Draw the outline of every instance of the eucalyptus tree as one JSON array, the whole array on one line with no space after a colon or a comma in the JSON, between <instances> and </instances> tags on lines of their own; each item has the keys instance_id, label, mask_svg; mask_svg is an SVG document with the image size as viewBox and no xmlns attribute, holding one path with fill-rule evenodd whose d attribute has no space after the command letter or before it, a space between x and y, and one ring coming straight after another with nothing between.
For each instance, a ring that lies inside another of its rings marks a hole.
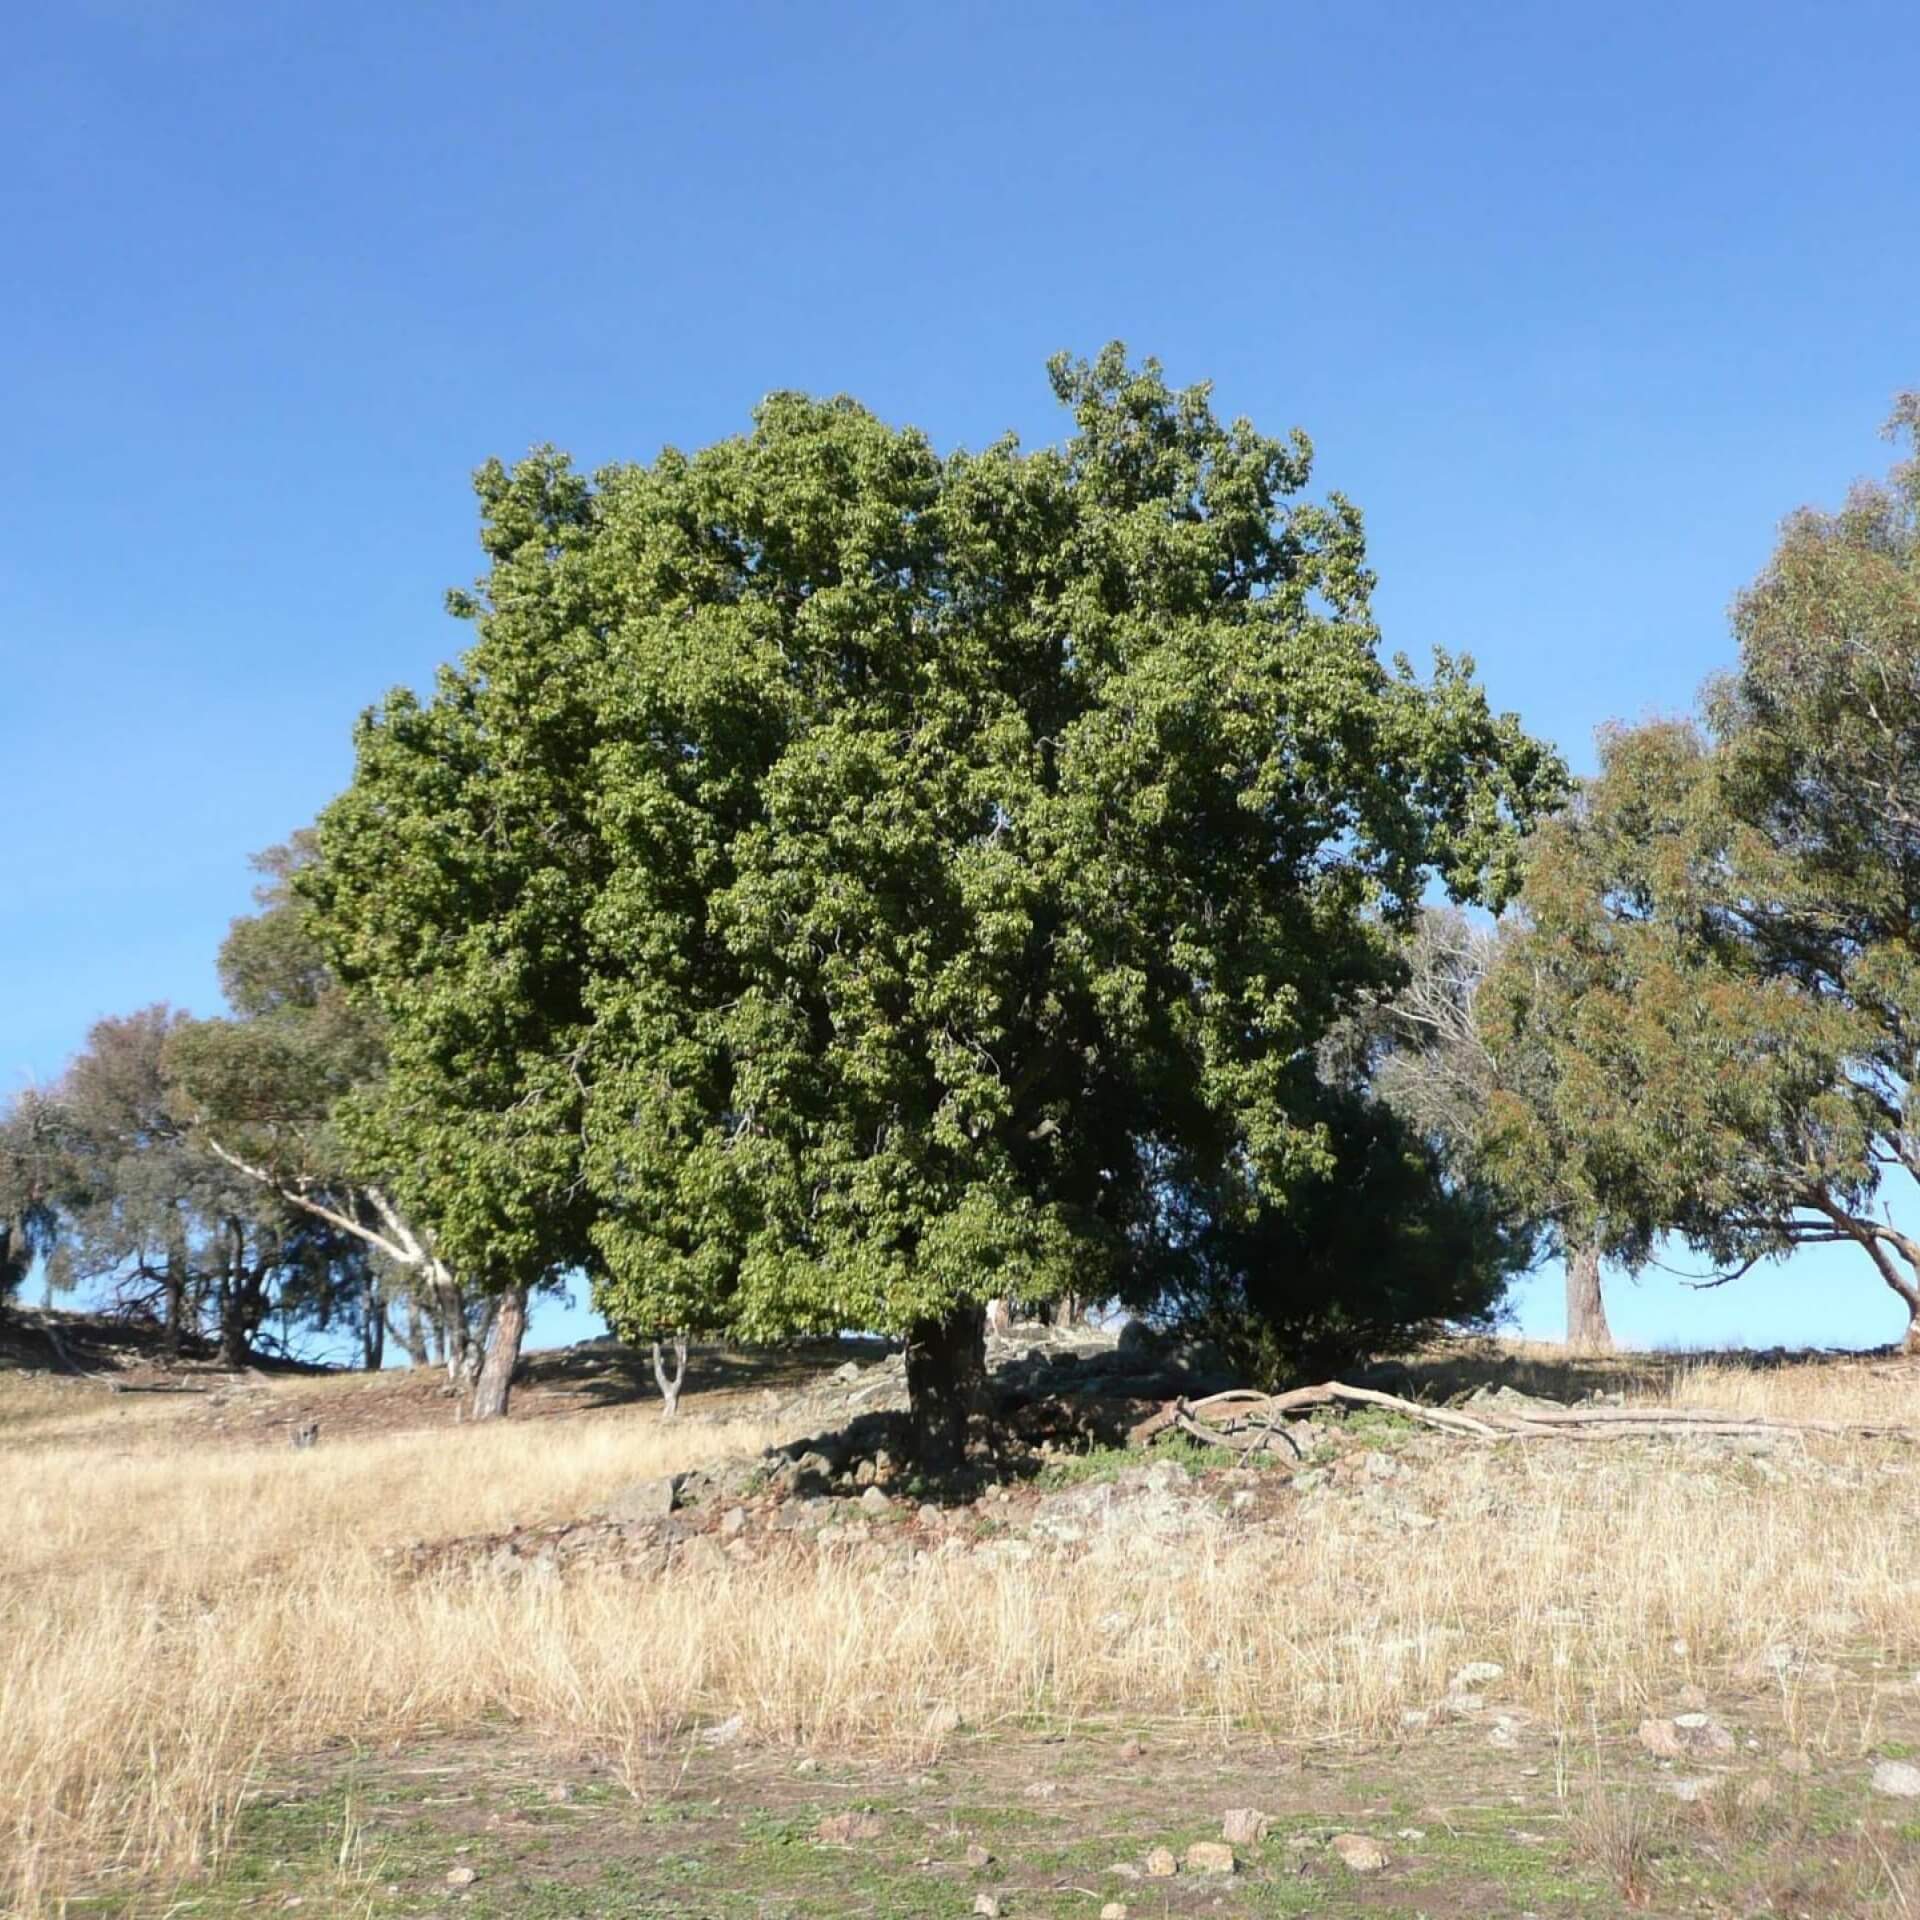
<instances>
[{"instance_id":1,"label":"eucalyptus tree","mask_svg":"<svg viewBox=\"0 0 1920 1920\"><path fill-rule=\"evenodd\" d=\"M1857 1245L1908 1311L1907 1346L1920 1350L1920 1235L1897 1223L1886 1176L1920 1176L1914 1065L1920 989L1920 464L1906 462L1834 513L1801 512L1786 523L1771 563L1735 607L1739 664L1706 691L1704 725L1673 721L1612 733L1581 805L1540 833L1523 899L1530 927L1502 991L1511 1009L1552 1043L1555 1098L1537 1111L1511 1115L1516 1159L1539 1153L1568 1167L1629 1257L1646 1257L1661 1230L1675 1230L1733 1274L1803 1244ZM1920 411L1910 399L1895 424L1911 431Z\"/></svg>"},{"instance_id":2,"label":"eucalyptus tree","mask_svg":"<svg viewBox=\"0 0 1920 1920\"><path fill-rule=\"evenodd\" d=\"M219 978L231 1011L227 1017L182 1023L167 1039L166 1066L179 1117L190 1123L194 1144L316 1227L359 1243L367 1270L361 1345L369 1364L378 1364L391 1308L403 1309L410 1353L425 1358L417 1316L424 1310L453 1381L471 1386L481 1369L480 1339L486 1306L439 1254L431 1232L397 1201L377 1149L354 1124L357 1113L376 1106L387 1057L382 1023L343 991L327 966L308 905L293 883L316 856L310 830L256 856L258 912L235 919L218 955Z\"/></svg>"},{"instance_id":3,"label":"eucalyptus tree","mask_svg":"<svg viewBox=\"0 0 1920 1920\"><path fill-rule=\"evenodd\" d=\"M1574 811L1542 831L1523 897L1526 924L1483 996L1496 1054L1508 1034L1544 1038L1552 1060L1544 1098L1526 1102L1494 1095L1489 1116L1505 1175L1519 1187L1557 1181L1573 1194L1610 1252L1632 1267L1645 1263L1669 1231L1735 1274L1797 1245L1855 1239L1869 1246L1891 1231L1868 1216L1879 1179L1870 1100L1854 1072L1872 1038L1856 1009L1803 992L1773 965L1758 931L1767 906L1735 852L1745 835L1727 811L1716 750L1693 726L1679 721L1617 732L1604 741L1601 770Z\"/></svg>"},{"instance_id":4,"label":"eucalyptus tree","mask_svg":"<svg viewBox=\"0 0 1920 1920\"><path fill-rule=\"evenodd\" d=\"M1370 999L1334 1034L1329 1063L1372 1090L1436 1156L1453 1190L1501 1223L1499 1246L1512 1262L1550 1250L1564 1263L1567 1347L1585 1355L1612 1350L1601 1280L1602 1250L1599 1227L1562 1156L1546 1150L1546 1136L1530 1134L1528 1152L1516 1153L1512 1121L1517 1110L1544 1127L1553 1092L1551 1052L1506 991L1506 970L1522 937L1518 921L1479 925L1454 907L1423 909L1406 945L1405 978Z\"/></svg>"},{"instance_id":5,"label":"eucalyptus tree","mask_svg":"<svg viewBox=\"0 0 1920 1920\"><path fill-rule=\"evenodd\" d=\"M57 1201L66 1162L67 1142L59 1108L41 1090L29 1087L14 1096L0 1112L0 1309L15 1296L36 1261L51 1256L57 1244L59 1217Z\"/></svg>"},{"instance_id":6,"label":"eucalyptus tree","mask_svg":"<svg viewBox=\"0 0 1920 1920\"><path fill-rule=\"evenodd\" d=\"M1497 897L1514 876L1518 829L1559 790L1558 762L1487 705L1466 663L1441 658L1430 681L1379 659L1359 512L1338 496L1309 500L1310 445L1217 419L1204 386L1179 391L1117 349L1051 369L1074 429L1063 447L946 454L848 400L772 395L745 436L585 477L550 450L479 474L487 577L454 601L476 638L427 699L396 693L360 724L354 784L321 817L318 862L299 883L317 906L329 965L386 1023L390 1066L370 1115L406 1197L465 1269L507 1289L581 1266L619 1330L721 1330L751 1341L853 1325L903 1336L918 1444L937 1463L961 1452L979 1393L984 1301L1118 1293L1133 1280L1173 1187L1204 1182L1208 1220L1248 1226L1336 1177L1343 1162L1314 1050L1331 1023L1397 967L1395 933L1436 873L1458 894Z\"/></svg>"},{"instance_id":7,"label":"eucalyptus tree","mask_svg":"<svg viewBox=\"0 0 1920 1920\"><path fill-rule=\"evenodd\" d=\"M328 1326L361 1310L370 1285L364 1258L323 1225L302 1216L209 1152L180 1115L168 1067L169 1045L189 1023L185 1015L160 1005L97 1022L57 1083L20 1100L0 1124L0 1179L29 1200L32 1238L55 1289L90 1284L121 1309L156 1319L176 1353L188 1338L210 1332L226 1365L245 1364L271 1319L285 1328Z\"/></svg>"}]
</instances>

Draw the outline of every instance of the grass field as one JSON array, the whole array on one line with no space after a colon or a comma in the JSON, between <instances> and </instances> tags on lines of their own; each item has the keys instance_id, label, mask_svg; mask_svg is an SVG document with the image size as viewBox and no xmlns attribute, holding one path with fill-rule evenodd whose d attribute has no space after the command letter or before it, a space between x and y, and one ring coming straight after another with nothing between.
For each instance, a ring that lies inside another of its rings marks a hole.
<instances>
[{"instance_id":1,"label":"grass field","mask_svg":"<svg viewBox=\"0 0 1920 1920\"><path fill-rule=\"evenodd\" d=\"M590 1512L627 1481L753 1453L777 1437L747 1393L689 1394L680 1422L632 1405L477 1429L437 1421L293 1450L215 1425L197 1402L0 1377L0 1845L12 1911L266 1911L291 1898L318 1912L683 1913L962 1913L989 1882L1011 1912L1198 1911L1221 1894L1198 1879L1102 1880L1154 1844L1217 1836L1223 1806L1266 1806L1276 1830L1229 1885L1229 1912L1888 1912L1920 1911L1920 1805L1868 1793L1871 1766L1920 1746L1920 1455L1897 1440L1806 1439L1762 1451L1669 1442L1482 1448L1372 1421L1353 1439L1390 1463L1401 1506L1289 1492L1251 1524L1196 1542L1147 1538L1076 1556L800 1551L646 1581L592 1567L542 1582L474 1569L417 1579L395 1548ZM1920 1375L1903 1366L1644 1363L1613 1372L1631 1397L1821 1418L1920 1423ZM1685 1803L1635 1728L1696 1702L1737 1736ZM1315 1841L1341 1825L1377 1833L1394 1864L1369 1880L1336 1873ZM255 1395L323 1407L363 1390L349 1380L262 1385ZM816 1837L832 1811L876 1803L876 1830L851 1848ZM1469 1662L1500 1670L1479 1711L1448 1705ZM1552 1355L1529 1355L1531 1384L1557 1379ZM964 1867L966 1843L994 1854L992 1871Z\"/></svg>"}]
</instances>

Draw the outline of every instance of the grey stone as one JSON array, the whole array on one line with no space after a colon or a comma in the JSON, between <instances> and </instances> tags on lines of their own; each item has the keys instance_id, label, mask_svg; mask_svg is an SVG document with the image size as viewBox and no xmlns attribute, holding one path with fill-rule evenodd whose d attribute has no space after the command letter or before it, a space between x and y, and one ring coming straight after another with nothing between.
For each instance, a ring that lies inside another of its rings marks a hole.
<instances>
[{"instance_id":1,"label":"grey stone","mask_svg":"<svg viewBox=\"0 0 1920 1920\"><path fill-rule=\"evenodd\" d=\"M609 1517L617 1521L631 1523L665 1518L673 1512L677 1500L678 1482L676 1476L662 1476L630 1483L617 1491L604 1509Z\"/></svg>"}]
</instances>

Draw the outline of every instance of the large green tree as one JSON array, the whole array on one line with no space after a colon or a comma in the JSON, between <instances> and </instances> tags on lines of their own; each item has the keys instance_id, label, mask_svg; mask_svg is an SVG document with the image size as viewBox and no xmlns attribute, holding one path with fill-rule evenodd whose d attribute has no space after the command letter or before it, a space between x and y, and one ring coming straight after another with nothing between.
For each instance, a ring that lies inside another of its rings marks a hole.
<instances>
[{"instance_id":1,"label":"large green tree","mask_svg":"<svg viewBox=\"0 0 1920 1920\"><path fill-rule=\"evenodd\" d=\"M409 1195L460 1260L510 1286L585 1264L603 1310L629 1334L684 1324L758 1339L853 1325L904 1335L919 1444L935 1460L959 1451L978 1378L982 1302L1120 1292L1178 1185L1201 1179L1223 1228L1289 1208L1342 1162L1315 1047L1333 1021L1398 967L1396 932L1436 872L1456 893L1498 895L1513 877L1517 827L1559 789L1558 763L1487 706L1466 665L1441 659L1430 682L1379 660L1359 514L1343 499L1307 499L1310 447L1216 418L1204 386L1178 391L1116 349L1052 369L1074 429L1064 447L946 455L849 401L773 395L745 437L584 478L550 452L479 476L489 575L454 604L476 622L475 644L426 701L396 694L361 724L355 783L323 816L311 877L331 964L388 1022L391 1064L378 1116Z\"/></svg>"},{"instance_id":2,"label":"large green tree","mask_svg":"<svg viewBox=\"0 0 1920 1920\"><path fill-rule=\"evenodd\" d=\"M1512 1025L1551 1040L1552 1099L1509 1115L1515 1164L1535 1158L1567 1170L1612 1244L1644 1259L1663 1230L1677 1231L1731 1272L1808 1243L1854 1244L1908 1309L1908 1346L1920 1349L1920 1236L1897 1223L1887 1176L1920 1177L1914 1055L1920 1027L1920 465L1906 463L1884 485L1860 487L1839 513L1802 512L1788 522L1771 563L1736 606L1739 665L1707 690L1704 727L1678 721L1613 732L1603 743L1602 770L1577 807L1539 835L1523 900L1529 926L1498 986ZM1906 402L1896 424L1911 430L1917 408Z\"/></svg>"}]
</instances>

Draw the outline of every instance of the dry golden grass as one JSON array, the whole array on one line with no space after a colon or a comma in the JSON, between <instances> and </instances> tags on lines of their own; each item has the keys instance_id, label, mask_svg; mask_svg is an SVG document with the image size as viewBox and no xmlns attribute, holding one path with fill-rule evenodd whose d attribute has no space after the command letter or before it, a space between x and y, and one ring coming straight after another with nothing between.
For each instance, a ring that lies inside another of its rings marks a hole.
<instances>
[{"instance_id":1,"label":"dry golden grass","mask_svg":"<svg viewBox=\"0 0 1920 1920\"><path fill-rule=\"evenodd\" d=\"M750 1426L662 1422L651 1410L617 1418L419 1432L312 1451L170 1452L161 1415L138 1417L136 1444L111 1452L88 1429L0 1454L0 1855L0 1888L25 1910L82 1881L189 1870L215 1850L247 1789L274 1765L335 1738L380 1742L507 1717L632 1756L697 1721L740 1713L754 1735L784 1741L921 1740L931 1708L951 1705L975 1725L1032 1714L1063 1722L1113 1711L1264 1724L1292 1738L1334 1741L1397 1736L1402 1709L1432 1702L1463 1660L1500 1661L1509 1697L1574 1735L1627 1718L1682 1679L1724 1685L1769 1647L1865 1663L1902 1682L1920 1654L1920 1457L1893 1443L1814 1442L1766 1464L1667 1443L1474 1448L1416 1437L1425 1529L1386 1526L1365 1502L1326 1499L1224 1545L1132 1543L1085 1559L989 1565L964 1555L871 1566L843 1553L646 1584L592 1571L541 1584L476 1574L410 1581L381 1552L395 1543L585 1513L621 1482L756 1448L774 1436ZM1920 1411L1909 1375L1820 1366L1755 1374L1700 1366L1669 1397L1826 1417L1912 1418ZM1775 1684L1793 1736L1859 1748L1873 1737L1873 1690L1839 1696L1785 1675Z\"/></svg>"}]
</instances>

